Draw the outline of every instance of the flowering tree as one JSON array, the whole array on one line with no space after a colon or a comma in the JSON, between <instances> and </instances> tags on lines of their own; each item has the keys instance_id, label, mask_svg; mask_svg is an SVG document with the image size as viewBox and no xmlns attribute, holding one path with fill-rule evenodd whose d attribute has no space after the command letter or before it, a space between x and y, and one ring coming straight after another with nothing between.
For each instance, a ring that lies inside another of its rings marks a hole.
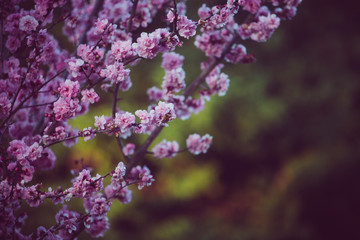
<instances>
[{"instance_id":1,"label":"flowering tree","mask_svg":"<svg viewBox=\"0 0 360 240\"><path fill-rule=\"evenodd\" d=\"M198 10L198 19L192 20L187 17L185 1L169 0L98 0L94 1L74 0L35 0L30 9L25 10L21 0L2 0L1 7L0 143L1 182L0 187L0 235L2 239L74 239L84 230L94 237L101 237L109 227L107 214L113 201L117 200L124 204L131 202L132 193L127 186L136 184L139 190L146 186L150 186L154 180L149 168L139 165L145 153L151 153L158 158L171 158L181 151L187 150L193 154L206 153L212 141L211 135L191 134L186 141L186 148L181 149L176 141L163 140L150 151L149 146L163 129L175 118L184 120L203 109L206 101L210 101L213 95L224 96L229 86L229 76L221 71L225 63L252 63L255 57L247 53L245 46L240 43L247 38L259 42L265 42L279 26L281 20L292 19L301 0L232 0L213 6L202 5ZM56 158L50 147L60 143L71 148L81 137L87 142L99 134L104 134L116 139L123 157L113 171L101 176L92 174L86 167L74 172L75 176L68 188L43 189L41 184L32 181L35 171L53 169ZM149 105L145 111L140 109L132 113L118 110L119 92L129 91L132 86L130 72L138 62L154 59L158 54L162 54L162 64L165 74L161 85L148 89ZM55 216L57 224L47 229L41 226L30 236L25 236L20 232L27 215L18 211L23 200L31 207L38 207L48 198L55 204L62 204L63 208ZM94 125L80 130L74 129L68 124L68 120L87 113L91 104L101 101L96 91L105 91L113 96L111 116L95 116ZM206 54L207 60L200 64L201 72L197 78L185 81L185 73L182 67L184 57L174 51L190 38L195 38L195 46ZM74 52L61 48L57 39L48 31L58 24L63 26L63 34L74 47ZM74 198L83 199L84 213L68 210L65 203ZM148 134L147 139L139 146L125 140L132 134ZM107 177L111 178L110 184L104 187L102 180ZM152 22L155 17L161 17L161 26Z\"/></svg>"}]
</instances>

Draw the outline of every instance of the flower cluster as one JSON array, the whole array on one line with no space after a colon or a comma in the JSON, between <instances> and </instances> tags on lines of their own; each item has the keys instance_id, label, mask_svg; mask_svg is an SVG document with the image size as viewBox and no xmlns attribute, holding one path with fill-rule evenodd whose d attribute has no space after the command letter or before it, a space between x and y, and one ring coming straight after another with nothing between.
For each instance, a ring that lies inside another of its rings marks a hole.
<instances>
[{"instance_id":1,"label":"flower cluster","mask_svg":"<svg viewBox=\"0 0 360 240\"><path fill-rule=\"evenodd\" d=\"M179 150L179 146L177 142L175 141L169 142L164 139L163 141L156 145L153 149L154 157L161 158L171 158L175 156Z\"/></svg>"},{"instance_id":2,"label":"flower cluster","mask_svg":"<svg viewBox=\"0 0 360 240\"><path fill-rule=\"evenodd\" d=\"M110 225L107 214L114 200L126 204L132 200L132 185L136 185L139 190L155 182L149 167L137 165L148 152L157 158L170 158L186 150L194 154L206 153L212 141L211 135L191 134L186 141L186 148L180 149L181 142L161 140L149 152L149 147L161 131L177 118L183 120L203 110L206 102L214 95L222 96L226 94L230 81L228 75L222 72L224 63L250 63L255 60L243 44L245 39L261 42L266 41L279 26L281 21L294 17L301 0L227 0L225 4L210 6L203 4L198 10L198 20L190 20L186 14L186 1L168 0L98 0L90 1L68 0L35 0L25 4L18 0L2 0L0 17L2 24L0 74L0 239L74 239L84 230L94 237L102 237ZM68 186L44 189L33 177L36 172L54 169L56 156L50 147L61 143L67 147L73 146L81 138L88 141L102 134L115 139L123 158L113 170L104 175L94 173L85 165L71 172L76 176ZM119 91L128 91L132 88L131 73L140 61L149 61L162 54L161 66L165 71L162 83L147 90L149 101L146 107L136 107L132 113L119 107ZM39 207L46 199L64 206L55 216L56 225L48 228L39 225L36 231L27 236L23 234L22 228L26 222L27 214L19 211L23 201L31 207ZM204 53L205 60L200 65L201 73L192 81L187 79L183 66L186 57L174 52L190 39L194 41L194 46ZM94 126L87 126L81 130L72 127L69 120L85 114L94 105L106 103L111 99L111 115L95 115ZM143 143L128 142L128 137L134 134L150 134ZM73 198L82 199L84 211L70 210ZM243 22L238 21L242 13L249 14ZM105 177L111 177L110 184L104 186ZM52 33L61 26L62 32ZM66 38L67 44L58 43Z\"/></svg>"},{"instance_id":3,"label":"flower cluster","mask_svg":"<svg viewBox=\"0 0 360 240\"><path fill-rule=\"evenodd\" d=\"M208 134L205 135L201 137L199 134L192 134L187 138L186 143L187 147L190 152L196 155L200 154L201 153L206 153L212 142L212 136L211 136Z\"/></svg>"}]
</instances>

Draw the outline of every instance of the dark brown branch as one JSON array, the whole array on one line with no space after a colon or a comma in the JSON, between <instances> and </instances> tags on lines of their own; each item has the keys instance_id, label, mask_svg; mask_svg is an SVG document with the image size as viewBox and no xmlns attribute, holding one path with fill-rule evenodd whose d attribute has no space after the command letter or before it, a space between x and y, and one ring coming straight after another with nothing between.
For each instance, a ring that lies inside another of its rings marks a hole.
<instances>
[{"instance_id":1,"label":"dark brown branch","mask_svg":"<svg viewBox=\"0 0 360 240\"><path fill-rule=\"evenodd\" d=\"M138 0L134 0L133 2L132 11L131 9L131 14L127 27L126 32L130 32L132 29L133 18L135 17L136 9L138 4Z\"/></svg>"}]
</instances>

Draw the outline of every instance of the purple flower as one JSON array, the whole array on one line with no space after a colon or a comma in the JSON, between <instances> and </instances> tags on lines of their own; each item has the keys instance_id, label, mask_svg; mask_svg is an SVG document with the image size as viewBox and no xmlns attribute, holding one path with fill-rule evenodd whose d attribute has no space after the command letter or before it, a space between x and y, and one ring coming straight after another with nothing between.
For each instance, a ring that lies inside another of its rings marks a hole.
<instances>
[{"instance_id":1,"label":"purple flower","mask_svg":"<svg viewBox=\"0 0 360 240\"><path fill-rule=\"evenodd\" d=\"M147 93L148 95L150 100L153 101L158 101L163 97L162 90L159 89L155 87L154 87L147 89Z\"/></svg>"},{"instance_id":2,"label":"purple flower","mask_svg":"<svg viewBox=\"0 0 360 240\"><path fill-rule=\"evenodd\" d=\"M163 140L155 146L152 150L154 154L154 157L161 158L171 158L175 156L179 150L179 146L177 142L175 141L170 142L170 141Z\"/></svg>"},{"instance_id":3,"label":"purple flower","mask_svg":"<svg viewBox=\"0 0 360 240\"><path fill-rule=\"evenodd\" d=\"M93 237L101 237L104 235L105 231L109 229L109 225L108 218L105 216L90 216L92 215L85 217L84 225L87 232Z\"/></svg>"},{"instance_id":4,"label":"purple flower","mask_svg":"<svg viewBox=\"0 0 360 240\"><path fill-rule=\"evenodd\" d=\"M147 58L151 59L154 58L159 51L159 39L154 35L156 34L152 34L144 33L144 31L138 39L137 38L137 43L133 43L133 48L136 49L137 52L140 57Z\"/></svg>"},{"instance_id":5,"label":"purple flower","mask_svg":"<svg viewBox=\"0 0 360 240\"><path fill-rule=\"evenodd\" d=\"M163 90L164 94L173 94L174 92L178 92L184 89L185 87L185 73L183 69L179 67L180 68L178 68L168 71L165 72L164 80L162 83L161 87Z\"/></svg>"},{"instance_id":6,"label":"purple flower","mask_svg":"<svg viewBox=\"0 0 360 240\"><path fill-rule=\"evenodd\" d=\"M67 65L68 63L67 69L72 76L72 77L76 77L80 75L81 66L85 65L84 64L84 61L81 59L77 59L73 57L66 61Z\"/></svg>"},{"instance_id":7,"label":"purple flower","mask_svg":"<svg viewBox=\"0 0 360 240\"><path fill-rule=\"evenodd\" d=\"M97 216L106 215L110 208L111 204L111 202L107 201L104 197L100 197L103 195L95 195L94 203L93 204L90 211L89 210L89 215Z\"/></svg>"},{"instance_id":8,"label":"purple flower","mask_svg":"<svg viewBox=\"0 0 360 240\"><path fill-rule=\"evenodd\" d=\"M81 91L82 98L81 101L85 103L90 103L92 104L99 101L100 99L100 98L96 92L95 92L93 88L89 89L86 89Z\"/></svg>"},{"instance_id":9,"label":"purple flower","mask_svg":"<svg viewBox=\"0 0 360 240\"><path fill-rule=\"evenodd\" d=\"M127 188L129 187L114 186L112 183L105 188L105 194L108 199L118 199L122 204L126 204L131 202L132 198L132 191Z\"/></svg>"},{"instance_id":10,"label":"purple flower","mask_svg":"<svg viewBox=\"0 0 360 240\"><path fill-rule=\"evenodd\" d=\"M66 239L71 238L74 234L79 228L80 218L80 214L76 212L68 210L67 209L66 205L64 205L64 207L55 215L56 221L59 225L59 234L61 238Z\"/></svg>"},{"instance_id":11,"label":"purple flower","mask_svg":"<svg viewBox=\"0 0 360 240\"><path fill-rule=\"evenodd\" d=\"M112 44L111 48L111 52L115 58L115 59L119 61L123 61L135 55L135 52L133 48L132 47L132 43L130 39L129 40L123 41L117 41Z\"/></svg>"},{"instance_id":12,"label":"purple flower","mask_svg":"<svg viewBox=\"0 0 360 240\"><path fill-rule=\"evenodd\" d=\"M40 192L40 189L41 185L33 185L33 186L25 188L23 192L23 197L29 205L31 207L38 207L44 200L46 196L45 194Z\"/></svg>"},{"instance_id":13,"label":"purple flower","mask_svg":"<svg viewBox=\"0 0 360 240\"><path fill-rule=\"evenodd\" d=\"M115 116L114 122L117 127L118 127L124 132L129 128L135 123L135 116L132 114L128 112L122 112L124 113L119 112L121 113L116 113Z\"/></svg>"},{"instance_id":14,"label":"purple flower","mask_svg":"<svg viewBox=\"0 0 360 240\"><path fill-rule=\"evenodd\" d=\"M99 117L97 116L95 116L95 121L94 126L101 130L104 130L105 129L106 119L104 115L103 115Z\"/></svg>"},{"instance_id":15,"label":"purple flower","mask_svg":"<svg viewBox=\"0 0 360 240\"><path fill-rule=\"evenodd\" d=\"M125 69L123 63L120 63L116 61L115 63L111 65L107 65L106 69L102 69L100 73L100 77L105 77L110 80L113 84L120 84L120 88L122 91L126 91L131 87L131 83L129 75L130 71L129 69Z\"/></svg>"},{"instance_id":16,"label":"purple flower","mask_svg":"<svg viewBox=\"0 0 360 240\"><path fill-rule=\"evenodd\" d=\"M26 15L20 19L19 25L19 29L26 32L32 31L36 30L36 29L39 24L37 20L33 17L29 15Z\"/></svg>"},{"instance_id":17,"label":"purple flower","mask_svg":"<svg viewBox=\"0 0 360 240\"><path fill-rule=\"evenodd\" d=\"M8 147L7 152L15 157L19 160L24 159L26 156L27 147L23 140L14 140L10 142L10 146Z\"/></svg>"},{"instance_id":18,"label":"purple flower","mask_svg":"<svg viewBox=\"0 0 360 240\"><path fill-rule=\"evenodd\" d=\"M112 185L114 188L118 188L122 186L123 178L124 177L126 172L126 168L123 162L119 162L115 170L111 175L112 177L111 181Z\"/></svg>"},{"instance_id":19,"label":"purple flower","mask_svg":"<svg viewBox=\"0 0 360 240\"><path fill-rule=\"evenodd\" d=\"M202 5L198 10L198 14L201 19L205 19L211 16L211 10L210 8L205 5L207 4L202 4Z\"/></svg>"},{"instance_id":20,"label":"purple flower","mask_svg":"<svg viewBox=\"0 0 360 240\"><path fill-rule=\"evenodd\" d=\"M169 52L171 53L165 53L163 54L163 58L161 66L167 71L168 71L175 69L180 68L182 67L183 59L184 61L184 56L181 55L173 52Z\"/></svg>"},{"instance_id":21,"label":"purple flower","mask_svg":"<svg viewBox=\"0 0 360 240\"><path fill-rule=\"evenodd\" d=\"M80 198L88 196L95 192L100 191L103 187L102 179L100 175L98 173L97 176L92 178L90 174L90 170L86 169L83 169L75 179L74 178L72 189L71 187L69 191L72 195Z\"/></svg>"},{"instance_id":22,"label":"purple flower","mask_svg":"<svg viewBox=\"0 0 360 240\"><path fill-rule=\"evenodd\" d=\"M27 148L26 153L27 157L30 161L34 161L40 157L41 157L41 154L43 150L43 147L38 144L40 143L36 142L31 145L31 146Z\"/></svg>"},{"instance_id":23,"label":"purple flower","mask_svg":"<svg viewBox=\"0 0 360 240\"><path fill-rule=\"evenodd\" d=\"M128 156L133 154L134 153L135 145L136 144L130 143L126 144L122 149L122 150L125 156Z\"/></svg>"},{"instance_id":24,"label":"purple flower","mask_svg":"<svg viewBox=\"0 0 360 240\"><path fill-rule=\"evenodd\" d=\"M42 152L40 157L36 159L33 163L36 169L43 170L49 170L53 168L54 168L55 164L56 158L55 154L53 153L51 149L47 148L45 148Z\"/></svg>"},{"instance_id":25,"label":"purple flower","mask_svg":"<svg viewBox=\"0 0 360 240\"><path fill-rule=\"evenodd\" d=\"M81 57L84 61L92 65L93 65L99 62L103 59L104 54L104 50L97 47L94 50L92 46L91 46L83 44L80 44L77 50L77 55Z\"/></svg>"},{"instance_id":26,"label":"purple flower","mask_svg":"<svg viewBox=\"0 0 360 240\"><path fill-rule=\"evenodd\" d=\"M217 93L219 96L223 96L226 94L229 84L230 81L227 74L223 73L218 73L220 74L215 73L211 73L206 79L206 83L207 83L212 93L213 94Z\"/></svg>"},{"instance_id":27,"label":"purple flower","mask_svg":"<svg viewBox=\"0 0 360 240\"><path fill-rule=\"evenodd\" d=\"M234 63L235 64L243 60L246 56L246 47L241 44L237 44L232 47L228 54L225 55L225 60L228 62Z\"/></svg>"},{"instance_id":28,"label":"purple flower","mask_svg":"<svg viewBox=\"0 0 360 240\"><path fill-rule=\"evenodd\" d=\"M54 103L54 107L55 119L58 121L71 118L75 116L75 114L81 110L81 106L79 104L79 100L77 99L68 99L61 97L60 96L59 100Z\"/></svg>"},{"instance_id":29,"label":"purple flower","mask_svg":"<svg viewBox=\"0 0 360 240\"><path fill-rule=\"evenodd\" d=\"M118 181L124 177L126 172L126 168L123 162L119 162L112 176L114 181Z\"/></svg>"},{"instance_id":30,"label":"purple flower","mask_svg":"<svg viewBox=\"0 0 360 240\"><path fill-rule=\"evenodd\" d=\"M58 89L59 92L62 97L67 98L72 98L76 97L80 90L80 85L78 81L72 81L68 79L65 82L61 83L60 87Z\"/></svg>"},{"instance_id":31,"label":"purple flower","mask_svg":"<svg viewBox=\"0 0 360 240\"><path fill-rule=\"evenodd\" d=\"M240 7L241 6L242 6L244 10L245 10L253 14L255 14L257 12L261 5L261 0L239 0Z\"/></svg>"},{"instance_id":32,"label":"purple flower","mask_svg":"<svg viewBox=\"0 0 360 240\"><path fill-rule=\"evenodd\" d=\"M7 116L9 113L11 105L10 100L8 98L6 93L4 92L3 91L0 95L0 116Z\"/></svg>"},{"instance_id":33,"label":"purple flower","mask_svg":"<svg viewBox=\"0 0 360 240\"><path fill-rule=\"evenodd\" d=\"M216 30L218 31L213 31L210 33L204 33L201 35L197 35L194 43L196 47L205 52L206 56L210 57L213 56L220 57L222 53L226 43L230 40L232 36L227 31L223 30L222 31Z\"/></svg>"},{"instance_id":34,"label":"purple flower","mask_svg":"<svg viewBox=\"0 0 360 240\"><path fill-rule=\"evenodd\" d=\"M197 155L201 153L206 153L212 141L212 136L211 136L208 134L205 135L201 137L199 134L192 134L187 138L186 143L188 150L193 154Z\"/></svg>"},{"instance_id":35,"label":"purple flower","mask_svg":"<svg viewBox=\"0 0 360 240\"><path fill-rule=\"evenodd\" d=\"M138 189L140 190L144 187L146 186L150 186L154 180L152 175L151 175L150 171L146 166L142 167L140 166L136 166L131 170L129 178L130 178L133 180L137 181L138 185Z\"/></svg>"},{"instance_id":36,"label":"purple flower","mask_svg":"<svg viewBox=\"0 0 360 240\"><path fill-rule=\"evenodd\" d=\"M188 39L196 34L196 22L193 21L188 19L186 16L181 15L181 16L178 17L177 25L177 29L180 36L185 38Z\"/></svg>"},{"instance_id":37,"label":"purple flower","mask_svg":"<svg viewBox=\"0 0 360 240\"><path fill-rule=\"evenodd\" d=\"M9 36L5 44L6 48L8 48L12 53L16 52L19 47L20 47L21 43L19 39L19 38L16 37L12 35L9 35Z\"/></svg>"},{"instance_id":38,"label":"purple flower","mask_svg":"<svg viewBox=\"0 0 360 240\"><path fill-rule=\"evenodd\" d=\"M86 128L84 128L83 131L82 131L78 134L83 137L84 137L84 141L86 142L92 139L96 136L95 130L90 127Z\"/></svg>"}]
</instances>

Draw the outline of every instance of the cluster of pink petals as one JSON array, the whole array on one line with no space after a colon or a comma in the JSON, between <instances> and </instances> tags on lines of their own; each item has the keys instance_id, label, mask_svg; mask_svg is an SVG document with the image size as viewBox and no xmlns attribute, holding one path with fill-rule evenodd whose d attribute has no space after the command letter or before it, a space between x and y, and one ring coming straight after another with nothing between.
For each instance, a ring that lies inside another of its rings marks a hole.
<instances>
[{"instance_id":1,"label":"cluster of pink petals","mask_svg":"<svg viewBox=\"0 0 360 240\"><path fill-rule=\"evenodd\" d=\"M161 158L171 158L175 156L179 150L179 146L177 142L175 141L170 142L170 141L163 140L155 146L154 147L152 150L154 155L154 157Z\"/></svg>"},{"instance_id":2,"label":"cluster of pink petals","mask_svg":"<svg viewBox=\"0 0 360 240\"><path fill-rule=\"evenodd\" d=\"M150 172L149 168L145 167L147 166L140 167L142 166L137 166L133 168L132 168L130 172L129 178L133 179L133 180L137 181L138 187L139 190L143 189L146 186L150 186L154 180L154 179Z\"/></svg>"},{"instance_id":3,"label":"cluster of pink petals","mask_svg":"<svg viewBox=\"0 0 360 240\"><path fill-rule=\"evenodd\" d=\"M197 155L201 153L206 153L212 142L212 136L211 136L208 134L205 135L201 137L199 134L192 134L187 138L186 143L187 147L189 151L193 154Z\"/></svg>"}]
</instances>

